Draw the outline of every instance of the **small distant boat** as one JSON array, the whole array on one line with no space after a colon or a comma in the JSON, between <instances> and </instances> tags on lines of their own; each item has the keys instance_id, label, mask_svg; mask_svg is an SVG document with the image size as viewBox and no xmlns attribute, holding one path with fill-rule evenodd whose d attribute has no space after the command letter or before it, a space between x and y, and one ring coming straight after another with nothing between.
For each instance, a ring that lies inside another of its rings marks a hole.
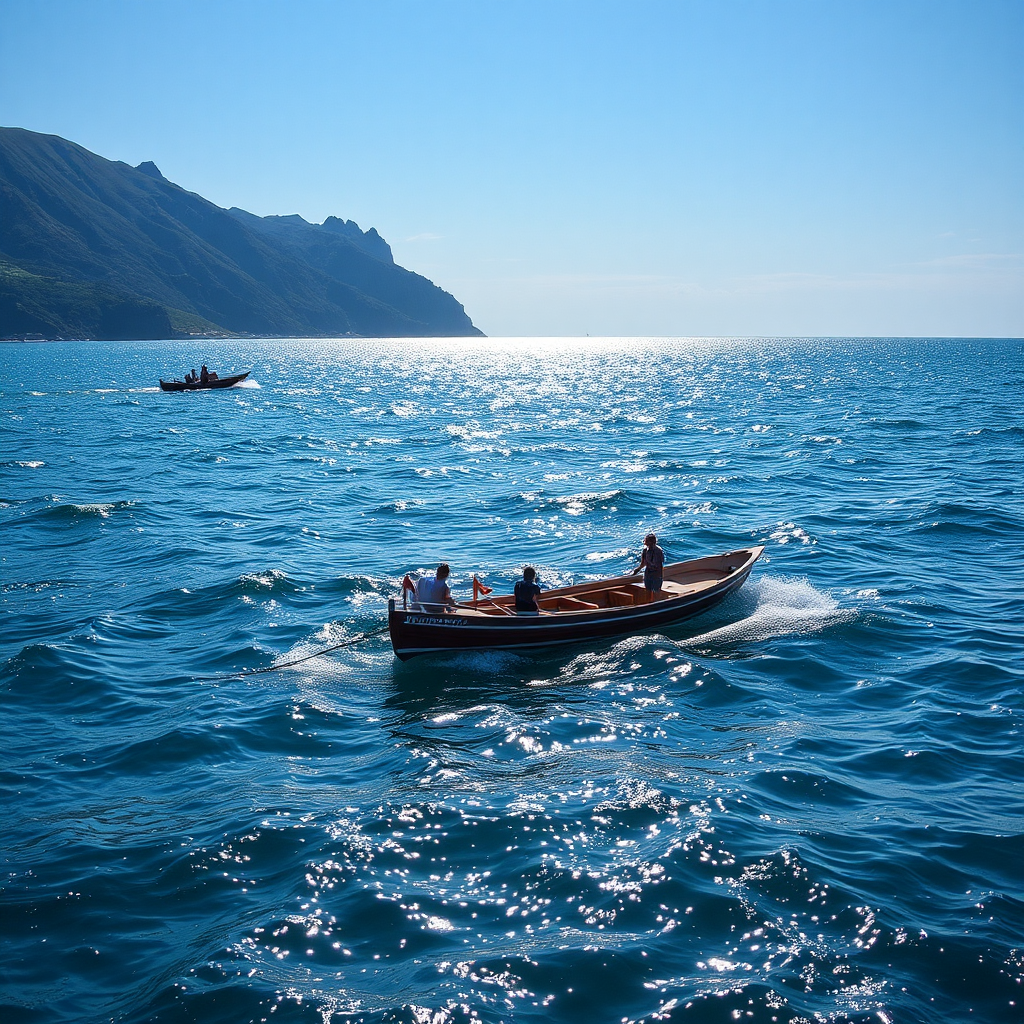
<instances>
[{"instance_id":1,"label":"small distant boat","mask_svg":"<svg viewBox=\"0 0 1024 1024\"><path fill-rule=\"evenodd\" d=\"M402 660L426 653L534 648L650 631L675 624L709 609L743 584L764 549L763 545L666 565L661 596L650 602L639 573L544 591L538 598L541 613L516 614L512 595L459 603L454 611L438 612L415 611L397 607L394 598L389 603L389 631L395 655Z\"/></svg>"},{"instance_id":2,"label":"small distant boat","mask_svg":"<svg viewBox=\"0 0 1024 1024\"><path fill-rule=\"evenodd\" d=\"M212 377L205 382L200 381L190 382L175 380L169 381L159 380L161 390L171 392L229 388L248 377L249 371L245 373L223 377Z\"/></svg>"}]
</instances>

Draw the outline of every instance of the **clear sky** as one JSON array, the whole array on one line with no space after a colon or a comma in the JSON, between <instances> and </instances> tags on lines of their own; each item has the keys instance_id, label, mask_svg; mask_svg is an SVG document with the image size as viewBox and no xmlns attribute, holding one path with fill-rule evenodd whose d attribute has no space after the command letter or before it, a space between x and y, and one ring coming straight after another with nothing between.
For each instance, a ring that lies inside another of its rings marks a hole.
<instances>
[{"instance_id":1,"label":"clear sky","mask_svg":"<svg viewBox=\"0 0 1024 1024\"><path fill-rule=\"evenodd\" d=\"M63 136L113 160L155 161L166 177L222 206L322 220L332 214L378 228L399 261L454 293L489 335L1024 335L1024 2L1020 0L727 0L536 0L175 0L0 0L0 124Z\"/></svg>"}]
</instances>

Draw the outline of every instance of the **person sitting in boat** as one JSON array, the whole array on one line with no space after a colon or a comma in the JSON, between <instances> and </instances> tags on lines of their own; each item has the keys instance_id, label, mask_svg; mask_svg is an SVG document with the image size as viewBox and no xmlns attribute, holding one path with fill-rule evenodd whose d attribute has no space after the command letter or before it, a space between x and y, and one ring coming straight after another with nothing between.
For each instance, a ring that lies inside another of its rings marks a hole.
<instances>
[{"instance_id":1,"label":"person sitting in boat","mask_svg":"<svg viewBox=\"0 0 1024 1024\"><path fill-rule=\"evenodd\" d=\"M185 379L185 383L194 383L197 379L197 375L196 371L193 367L190 373L186 374Z\"/></svg>"},{"instance_id":2,"label":"person sitting in boat","mask_svg":"<svg viewBox=\"0 0 1024 1024\"><path fill-rule=\"evenodd\" d=\"M206 365L204 363L201 368L200 377L200 382L206 384L209 380L209 373Z\"/></svg>"},{"instance_id":3,"label":"person sitting in boat","mask_svg":"<svg viewBox=\"0 0 1024 1024\"><path fill-rule=\"evenodd\" d=\"M441 612L455 607L447 581L450 571L448 563L441 562L438 566L434 578L424 577L415 584L415 590L416 600L413 605L418 610L429 612Z\"/></svg>"},{"instance_id":4,"label":"person sitting in boat","mask_svg":"<svg viewBox=\"0 0 1024 1024\"><path fill-rule=\"evenodd\" d=\"M665 558L665 553L657 541L656 535L652 532L647 535L644 540L644 547L637 571L643 569L644 579L644 584L648 601L656 600L662 589Z\"/></svg>"},{"instance_id":5,"label":"person sitting in boat","mask_svg":"<svg viewBox=\"0 0 1024 1024\"><path fill-rule=\"evenodd\" d=\"M536 581L536 569L532 566L526 566L523 570L523 578L514 585L515 607L517 614L538 614L540 610L538 599L542 589Z\"/></svg>"}]
</instances>

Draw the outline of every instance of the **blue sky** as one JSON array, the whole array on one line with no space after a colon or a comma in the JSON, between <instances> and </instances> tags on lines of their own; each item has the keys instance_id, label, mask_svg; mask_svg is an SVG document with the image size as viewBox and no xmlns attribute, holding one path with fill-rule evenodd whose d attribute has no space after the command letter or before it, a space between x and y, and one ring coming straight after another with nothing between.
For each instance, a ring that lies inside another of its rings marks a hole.
<instances>
[{"instance_id":1,"label":"blue sky","mask_svg":"<svg viewBox=\"0 0 1024 1024\"><path fill-rule=\"evenodd\" d=\"M263 215L297 213L314 222L335 214L377 228L392 245L397 260L454 293L489 335L1024 335L1024 4L1019 0L668 2L473 0L389 2L90 0L3 0L0 28L0 123L63 136L113 160L154 160L169 179L218 203Z\"/></svg>"}]
</instances>

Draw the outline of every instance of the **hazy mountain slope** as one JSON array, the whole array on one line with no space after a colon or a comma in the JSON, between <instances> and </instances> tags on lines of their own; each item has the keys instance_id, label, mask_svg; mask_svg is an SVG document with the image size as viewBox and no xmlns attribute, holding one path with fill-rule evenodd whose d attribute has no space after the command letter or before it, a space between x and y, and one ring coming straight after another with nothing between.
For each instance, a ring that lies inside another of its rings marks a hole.
<instances>
[{"instance_id":1,"label":"hazy mountain slope","mask_svg":"<svg viewBox=\"0 0 1024 1024\"><path fill-rule=\"evenodd\" d=\"M233 207L229 213L278 248L340 282L346 283L398 309L416 309L420 317L433 322L444 322L450 314L452 297L425 278L395 264L389 246L372 228L364 234L352 221L345 222L333 217L327 219L323 225L310 224L297 215L261 218ZM367 260L367 253L376 257Z\"/></svg>"},{"instance_id":2,"label":"hazy mountain slope","mask_svg":"<svg viewBox=\"0 0 1024 1024\"><path fill-rule=\"evenodd\" d=\"M0 258L30 273L63 282L101 285L125 301L147 299L170 310L190 314L229 332L283 335L479 335L458 301L428 281L395 265L385 242L373 231L363 233L351 222L313 226L300 219L298 232L265 224L292 218L260 218L238 211L228 212L164 179L151 162L137 168L107 160L63 139L10 128L0 130ZM46 306L36 278L33 313L36 322L47 322ZM0 336L20 331L0 308ZM18 275L7 275L7 300L18 287ZM68 320L53 310L51 332ZM318 234L316 242L301 238L307 230ZM172 324L183 317L167 315Z\"/></svg>"}]
</instances>

